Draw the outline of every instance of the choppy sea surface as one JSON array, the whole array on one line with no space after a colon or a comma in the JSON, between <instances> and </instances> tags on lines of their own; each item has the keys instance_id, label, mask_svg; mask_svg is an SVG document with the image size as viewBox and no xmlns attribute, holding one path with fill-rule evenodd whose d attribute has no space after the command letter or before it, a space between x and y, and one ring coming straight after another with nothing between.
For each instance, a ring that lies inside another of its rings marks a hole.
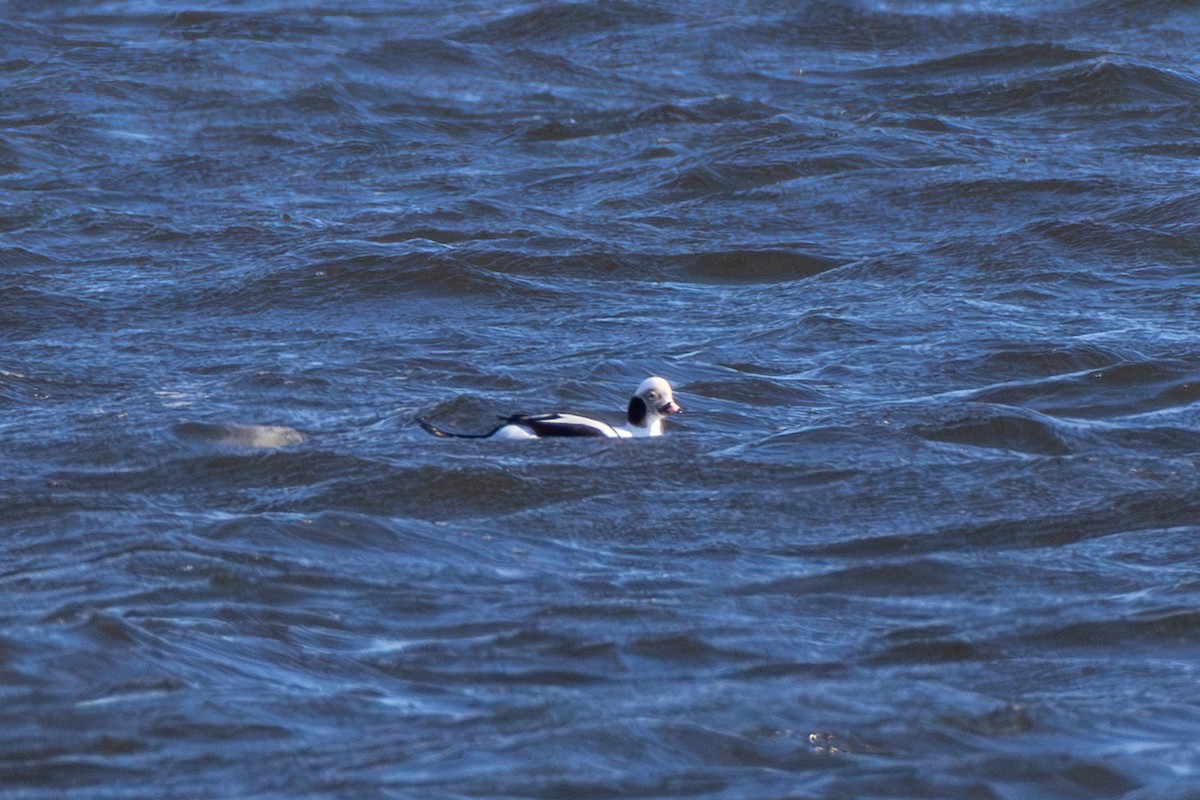
<instances>
[{"instance_id":1,"label":"choppy sea surface","mask_svg":"<svg viewBox=\"0 0 1200 800\"><path fill-rule=\"evenodd\" d=\"M1119 798L1195 800L1200 788L1200 6L1183 0L1066 2L596 0L521 2L6 2L0 12L0 786L4 798ZM651 373L670 379L685 410L660 440L436 440L414 418L479 432L510 411L620 412L634 386Z\"/></svg>"}]
</instances>

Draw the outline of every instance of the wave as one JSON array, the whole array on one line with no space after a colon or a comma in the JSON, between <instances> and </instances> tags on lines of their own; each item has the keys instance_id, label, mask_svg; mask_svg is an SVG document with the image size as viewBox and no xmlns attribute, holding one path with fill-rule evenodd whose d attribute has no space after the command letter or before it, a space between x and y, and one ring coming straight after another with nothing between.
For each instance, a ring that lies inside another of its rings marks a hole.
<instances>
[{"instance_id":1,"label":"wave","mask_svg":"<svg viewBox=\"0 0 1200 800\"><path fill-rule=\"evenodd\" d=\"M1126 357L1120 350L1089 343L1079 343L1050 347L1038 344L1027 344L1004 342L979 355L965 359L953 366L962 370L962 380L997 385L1021 381L1036 382L1062 376L1107 368L1121 363Z\"/></svg>"},{"instance_id":2,"label":"wave","mask_svg":"<svg viewBox=\"0 0 1200 800\"><path fill-rule=\"evenodd\" d=\"M540 43L562 39L574 39L612 32L625 27L651 27L672 22L676 16L649 5L625 2L593 2L551 2L500 16L496 19L467 27L457 32L456 37L463 40L508 43L528 41Z\"/></svg>"},{"instance_id":3,"label":"wave","mask_svg":"<svg viewBox=\"0 0 1200 800\"><path fill-rule=\"evenodd\" d=\"M168 292L167 307L195 308L198 304L237 310L295 307L313 299L336 295L344 300L354 298L423 297L439 299L476 297L489 302L517 301L523 304L545 302L566 296L583 296L613 282L720 284L775 284L810 278L840 267L845 261L831 255L799 249L738 249L692 253L606 252L595 250L596 243L533 236L525 231L508 234L421 227L392 232L375 242L339 243L335 259L317 251L303 255L305 264L256 273L247 282L233 283L202 274ZM505 241L507 248L489 244L488 236ZM510 239L530 236L516 248Z\"/></svg>"},{"instance_id":4,"label":"wave","mask_svg":"<svg viewBox=\"0 0 1200 800\"><path fill-rule=\"evenodd\" d=\"M1102 28L1119 28L1134 27L1159 23L1171 15L1180 12L1194 12L1196 6L1190 0L1084 0L1075 4L1066 12L1063 24L1074 30Z\"/></svg>"},{"instance_id":5,"label":"wave","mask_svg":"<svg viewBox=\"0 0 1200 800\"><path fill-rule=\"evenodd\" d=\"M907 80L942 77L960 80L967 74L1001 73L1008 79L1011 75L1063 66L1099 58L1100 51L1075 49L1061 44L1046 42L988 47L887 67L873 67L855 71L856 76L890 81L900 78Z\"/></svg>"},{"instance_id":6,"label":"wave","mask_svg":"<svg viewBox=\"0 0 1200 800\"><path fill-rule=\"evenodd\" d=\"M1080 62L1073 62L1014 78L1011 73L988 83L936 93L916 94L904 102L907 107L925 113L960 115L983 115L1031 113L1055 115L1074 114L1088 117L1160 113L1172 109L1190 111L1200 99L1200 79L1171 69L1143 62L1107 55Z\"/></svg>"},{"instance_id":7,"label":"wave","mask_svg":"<svg viewBox=\"0 0 1200 800\"><path fill-rule=\"evenodd\" d=\"M970 9L956 9L955 13L933 12L910 13L887 10L861 2L839 2L835 0L812 0L800 4L800 9L777 20L770 27L771 34L799 45L826 50L832 48L850 51L866 50L873 51L902 49L919 42L925 44L936 42L942 45L958 41L1008 41L1019 38L1035 38L1038 33L1038 25L1016 15Z\"/></svg>"},{"instance_id":8,"label":"wave","mask_svg":"<svg viewBox=\"0 0 1200 800\"><path fill-rule=\"evenodd\" d=\"M1200 364L1190 360L1152 360L1122 363L1081 373L1030 381L1019 381L978 390L970 395L970 400L1033 409L1050 416L1089 419L1118 419L1185 407L1200 402Z\"/></svg>"},{"instance_id":9,"label":"wave","mask_svg":"<svg viewBox=\"0 0 1200 800\"><path fill-rule=\"evenodd\" d=\"M1072 450L1067 438L1059 433L1053 420L1032 413L1008 409L972 409L971 413L960 418L935 424L913 425L912 432L927 440L966 446L1010 451L1035 455L1052 456L1065 455Z\"/></svg>"},{"instance_id":10,"label":"wave","mask_svg":"<svg viewBox=\"0 0 1200 800\"><path fill-rule=\"evenodd\" d=\"M189 41L211 39L248 40L266 42L288 41L321 34L327 29L319 22L319 17L303 14L186 10L173 13L165 21L161 29L168 34ZM156 22L156 14L140 16L143 22ZM128 21L127 17L121 16L122 21Z\"/></svg>"},{"instance_id":11,"label":"wave","mask_svg":"<svg viewBox=\"0 0 1200 800\"><path fill-rule=\"evenodd\" d=\"M663 259L663 269L667 277L686 281L704 283L774 283L794 281L816 276L843 265L845 260L808 252L774 249L752 250L747 248L694 254L669 256Z\"/></svg>"},{"instance_id":12,"label":"wave","mask_svg":"<svg viewBox=\"0 0 1200 800\"><path fill-rule=\"evenodd\" d=\"M592 137L612 136L661 129L664 134L673 129L695 125L709 126L728 122L774 124L783 110L764 101L727 96L717 96L666 102L657 102L618 109L598 108L579 109L548 119L538 118L524 125L512 134L527 142L567 141ZM778 136L779 130L772 128L763 132ZM789 125L788 132L802 135Z\"/></svg>"},{"instance_id":13,"label":"wave","mask_svg":"<svg viewBox=\"0 0 1200 800\"><path fill-rule=\"evenodd\" d=\"M0 287L0 330L13 335L27 335L61 326L73 327L95 321L103 312L102 307L93 300L53 291L17 286Z\"/></svg>"},{"instance_id":14,"label":"wave","mask_svg":"<svg viewBox=\"0 0 1200 800\"><path fill-rule=\"evenodd\" d=\"M1159 647L1189 653L1200 641L1200 612L1190 607L1170 606L1132 611L1123 606L1108 609L1107 615L1103 606L1097 611L1091 605L1087 610L1075 612L1092 618L1041 626L1021 637L1024 642L1035 644L1053 643L1054 647L1110 649L1124 647L1135 647L1144 654L1146 648Z\"/></svg>"},{"instance_id":15,"label":"wave","mask_svg":"<svg viewBox=\"0 0 1200 800\"><path fill-rule=\"evenodd\" d=\"M235 283L201 275L167 293L163 301L166 308L190 310L200 306L219 308L231 313L305 307L315 300L337 296L342 302L360 299L419 296L434 299L485 297L499 302L506 298L530 302L552 299L556 294L553 287L493 268L503 265L503 256L453 255L436 252L386 253L397 248L363 242L356 247L339 246L337 257L330 258L312 254L304 265L260 271Z\"/></svg>"}]
</instances>

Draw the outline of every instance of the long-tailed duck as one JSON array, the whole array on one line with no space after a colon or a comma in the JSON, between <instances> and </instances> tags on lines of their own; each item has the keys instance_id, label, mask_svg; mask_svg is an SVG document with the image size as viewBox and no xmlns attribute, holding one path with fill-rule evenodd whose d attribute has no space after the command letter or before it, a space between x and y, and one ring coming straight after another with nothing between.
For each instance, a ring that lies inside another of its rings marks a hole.
<instances>
[{"instance_id":1,"label":"long-tailed duck","mask_svg":"<svg viewBox=\"0 0 1200 800\"><path fill-rule=\"evenodd\" d=\"M532 415L518 414L500 418L504 421L487 434L467 434L446 432L421 418L416 419L422 428L435 436L461 438L492 438L516 440L566 436L614 438L631 438L660 436L663 432L663 422L666 417L681 412L680 406L675 402L669 382L660 377L651 377L641 383L628 403L626 424L613 426L600 420L574 414L550 413Z\"/></svg>"}]
</instances>

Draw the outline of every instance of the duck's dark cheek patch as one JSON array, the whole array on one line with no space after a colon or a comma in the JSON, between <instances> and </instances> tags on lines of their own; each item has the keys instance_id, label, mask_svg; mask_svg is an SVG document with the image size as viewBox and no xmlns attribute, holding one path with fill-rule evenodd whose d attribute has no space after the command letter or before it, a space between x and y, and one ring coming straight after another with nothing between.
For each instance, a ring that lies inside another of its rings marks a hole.
<instances>
[{"instance_id":1,"label":"duck's dark cheek patch","mask_svg":"<svg viewBox=\"0 0 1200 800\"><path fill-rule=\"evenodd\" d=\"M634 397L630 400L627 413L628 421L631 425L638 426L643 424L647 414L647 407L644 401L639 397Z\"/></svg>"}]
</instances>

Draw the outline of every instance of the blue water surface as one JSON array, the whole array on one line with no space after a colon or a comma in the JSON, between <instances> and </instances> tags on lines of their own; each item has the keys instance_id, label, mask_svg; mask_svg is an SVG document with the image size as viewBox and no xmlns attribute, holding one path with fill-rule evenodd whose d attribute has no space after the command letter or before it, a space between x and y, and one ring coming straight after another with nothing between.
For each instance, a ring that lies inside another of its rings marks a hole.
<instances>
[{"instance_id":1,"label":"blue water surface","mask_svg":"<svg viewBox=\"0 0 1200 800\"><path fill-rule=\"evenodd\" d=\"M1200 797L1199 345L1200 10L1188 2L820 2L334 2L35 2L0 1L0 791L8 798L279 797L1112 798L1186 800ZM685 411L660 439L510 442L435 439L415 419L477 433L512 411L622 412L633 388L652 373L669 378Z\"/></svg>"}]
</instances>

